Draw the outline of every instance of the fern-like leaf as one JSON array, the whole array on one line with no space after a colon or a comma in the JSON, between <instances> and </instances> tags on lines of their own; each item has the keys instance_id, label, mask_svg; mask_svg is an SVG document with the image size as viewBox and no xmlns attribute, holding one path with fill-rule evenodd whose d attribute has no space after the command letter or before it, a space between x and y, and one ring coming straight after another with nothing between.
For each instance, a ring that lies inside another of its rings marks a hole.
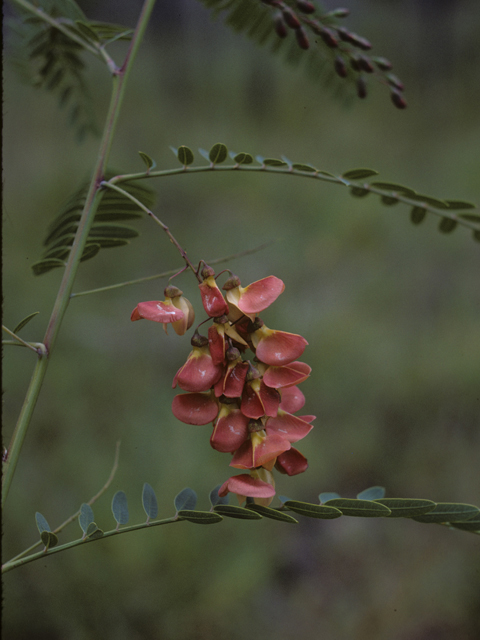
<instances>
[{"instance_id":1,"label":"fern-like leaf","mask_svg":"<svg viewBox=\"0 0 480 640\"><path fill-rule=\"evenodd\" d=\"M75 130L77 139L82 141L88 134L99 135L90 94L85 77L85 64L81 57L85 48L101 57L101 48L112 41L130 39L133 31L123 26L99 22L89 22L74 0L38 0L36 5L18 6L17 19L10 21L12 40L12 62L23 79L37 87L55 94L58 98L59 106L67 111L68 122Z\"/></svg>"},{"instance_id":2,"label":"fern-like leaf","mask_svg":"<svg viewBox=\"0 0 480 640\"><path fill-rule=\"evenodd\" d=\"M138 236L138 231L133 227L123 224L125 221L137 219L144 215L141 209L129 199L114 191L105 190L95 216L81 260L84 261L94 257L100 249L124 246L129 244L131 239ZM41 259L31 267L35 275L40 275L58 267L62 267L68 258L75 236L88 189L87 182L67 200L48 228L44 244L46 248ZM133 183L124 185L125 190L149 208L153 207L154 199L154 192L145 186ZM110 172L107 179L117 174Z\"/></svg>"},{"instance_id":3,"label":"fern-like leaf","mask_svg":"<svg viewBox=\"0 0 480 640\"><path fill-rule=\"evenodd\" d=\"M211 11L214 18L224 12L226 24L235 31L244 33L261 46L270 46L272 52L283 54L287 61L295 65L304 61L306 70L316 81L321 80L324 86L329 86L334 94L348 99L356 95L360 98L366 98L368 90L367 76L374 77L389 88L392 102L400 110L407 106L403 93L403 83L390 72L392 64L383 57L365 55L372 47L369 41L341 26L338 21L350 13L344 8L328 12L309 0L219 0L199 0Z\"/></svg>"}]
</instances>

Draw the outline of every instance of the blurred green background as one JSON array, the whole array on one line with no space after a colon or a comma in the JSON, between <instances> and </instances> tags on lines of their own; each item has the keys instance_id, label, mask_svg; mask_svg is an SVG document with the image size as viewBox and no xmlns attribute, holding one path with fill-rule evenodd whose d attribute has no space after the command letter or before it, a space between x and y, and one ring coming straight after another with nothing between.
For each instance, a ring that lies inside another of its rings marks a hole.
<instances>
[{"instance_id":1,"label":"blurred green background","mask_svg":"<svg viewBox=\"0 0 480 640\"><path fill-rule=\"evenodd\" d=\"M216 258L276 240L267 250L228 264L246 283L274 273L287 284L283 296L262 316L269 326L304 335L310 344L303 357L314 369L302 388L308 400L304 412L317 414L316 427L299 447L311 464L305 475L278 478L278 493L313 502L321 491L336 491L347 498L372 485L385 485L388 495L480 504L480 251L469 232L461 228L447 236L439 233L433 214L417 229L410 224L406 206L384 207L373 197L356 201L343 189L316 181L257 174L201 174L148 182L158 193L156 211L195 260ZM200 527L187 523L121 536L35 562L5 575L3 628L6 639L242 639L473 640L479 637L480 565L478 536L412 521L344 518L332 521L301 520L295 527L273 521L245 522L227 519L217 527ZM110 161L124 171L141 171L138 149L154 156L160 169L178 166L168 146L208 147L221 140L232 150L302 161L334 174L365 165L380 171L380 179L399 182L434 197L480 201L480 87L478 81L480 11L476 0L444 2L352 0L346 26L372 40L375 53L389 57L407 88L408 110L400 112L391 105L386 88L376 85L367 99L348 108L331 98L329 91L216 22L198 1L159 3L131 78ZM190 350L188 339L165 334L155 323L130 323L130 312L140 300L163 299L164 279L71 301L5 508L3 547L5 561L38 540L33 513L40 511L54 528L99 490L109 475L117 439L122 441L120 465L110 490L93 506L98 525L112 529L111 498L119 488L128 494L132 524L144 520L140 497L144 481L156 488L161 516L172 515L174 495L186 485L198 491L200 508L208 509L208 491L229 477L228 457L209 448L210 427L182 425L170 413L172 378ZM99 142L91 139L78 147L53 97L20 83L7 61L4 94L4 324L11 328L32 311L41 313L22 333L29 341L42 339L60 280L59 270L34 278L30 266L40 258L45 229L63 201L90 172ZM181 259L159 229L143 219L140 237L127 248L104 251L81 267L76 292L182 267ZM24 349L4 348L4 443L8 442L28 384L35 358ZM92 2L79 2L90 18L134 25L141 2ZM109 74L93 59L89 76L100 123L109 98ZM186 274L176 280L201 315L195 280ZM80 536L76 522L61 534L61 543Z\"/></svg>"}]
</instances>

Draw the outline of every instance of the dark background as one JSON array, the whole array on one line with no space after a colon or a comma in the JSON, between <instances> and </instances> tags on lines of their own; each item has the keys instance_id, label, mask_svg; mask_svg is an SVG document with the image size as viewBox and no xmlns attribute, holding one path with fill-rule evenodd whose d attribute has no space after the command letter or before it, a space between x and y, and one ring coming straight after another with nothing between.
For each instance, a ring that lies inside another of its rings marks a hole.
<instances>
[{"instance_id":1,"label":"dark background","mask_svg":"<svg viewBox=\"0 0 480 640\"><path fill-rule=\"evenodd\" d=\"M149 182L158 192L156 211L195 260L216 258L276 240L267 250L229 264L245 283L273 274L285 281L286 291L263 316L268 326L305 335L309 343L303 358L314 370L302 387L308 400L304 412L316 414L315 430L298 446L311 462L305 475L278 478L278 493L313 503L321 491L336 491L347 498L372 485L385 485L388 495L479 504L480 328L479 246L462 227L451 236L438 233L432 213L418 229L410 224L406 206L384 207L373 197L355 201L344 189L312 180L234 173L179 176ZM332 521L301 520L299 525L228 520L213 528L184 523L105 540L36 562L4 575L4 637L64 639L263 639L473 640L479 637L479 541L475 535L405 520L343 518ZM310 163L332 174L363 166L379 170L380 179L399 182L431 196L480 202L480 88L478 80L480 13L477 2L359 1L346 3L353 10L345 25L374 42L373 52L390 58L406 87L407 111L394 109L385 88L377 84L368 99L346 108L308 78L226 28L194 0L158 4L131 77L110 161L124 171L141 171L138 149L154 156L160 169L178 166L168 146L208 147L221 140L231 149ZM4 520L4 560L37 541L34 513L39 510L54 528L99 490L110 472L117 439L122 441L120 466L111 488L94 506L97 524L105 530L113 528L110 499L119 488L128 494L132 524L144 520L140 497L144 481L158 492L160 517L173 515L173 496L187 485L198 491L200 508L208 509L208 491L229 477L228 457L209 448L210 428L181 424L170 413L172 378L190 350L187 337L167 336L155 323L129 323L131 311L140 300L163 299L163 280L73 300L63 325L10 492ZM21 83L5 63L4 120L4 324L11 328L32 311L41 313L23 332L25 340L42 340L61 276L57 270L35 279L29 267L40 258L45 229L63 201L91 171L99 142L91 139L78 147L54 98ZM127 248L104 251L82 266L74 290L80 291L182 267L181 260L160 230L145 219L138 224L143 234ZM8 442L31 375L34 356L24 349L4 348L4 441ZM141 2L80 2L89 18L134 25ZM90 77L100 123L107 109L110 81L105 69L92 59ZM203 320L195 280L186 274L177 280ZM80 536L76 522L60 535L61 543Z\"/></svg>"}]
</instances>

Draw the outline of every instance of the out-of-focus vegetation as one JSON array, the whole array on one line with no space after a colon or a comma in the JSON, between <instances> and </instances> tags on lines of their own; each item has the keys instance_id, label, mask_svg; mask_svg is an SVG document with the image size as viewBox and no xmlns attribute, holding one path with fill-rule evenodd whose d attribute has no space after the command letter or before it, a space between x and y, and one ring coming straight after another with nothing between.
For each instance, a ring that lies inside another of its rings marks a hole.
<instances>
[{"instance_id":1,"label":"out-of-focus vegetation","mask_svg":"<svg viewBox=\"0 0 480 640\"><path fill-rule=\"evenodd\" d=\"M313 432L298 447L309 459L310 469L302 476L278 478L278 493L313 502L320 491L336 491L349 498L372 484L385 485L388 495L479 504L480 386L480 247L466 230L441 235L431 214L419 228L411 226L404 206L382 207L376 199L352 199L344 189L303 179L254 174L201 174L150 181L158 193L156 212L196 260L219 257L276 239L267 250L228 264L246 283L273 273L284 280L287 290L263 316L267 325L304 335L310 343L303 357L314 369L302 388L308 400L304 411L318 415ZM210 528L183 523L106 540L36 562L5 575L4 634L9 639L230 639L428 640L478 639L479 573L478 537L412 521L345 518L332 521L301 520L300 525L229 520ZM112 154L112 165L126 171L142 170L138 149L156 158L159 168L177 166L168 146L208 147L219 140L232 149L308 163L336 174L362 165L379 170L381 179L399 182L432 196L480 201L478 39L480 12L476 1L438 2L430 15L428 2L350 2L349 27L373 41L376 52L391 59L407 88L408 110L396 111L382 87L374 87L370 97L347 108L334 101L326 90L229 31L194 0L159 4L129 87ZM100 527L113 527L109 500L119 488L128 494L132 524L144 518L140 499L144 481L158 492L160 514L172 515L174 494L189 485L200 495L199 508L208 508L208 491L229 477L228 457L209 448L210 427L182 425L171 415L171 379L190 351L189 339L168 335L152 323L130 323L130 313L138 301L163 298L164 280L72 300L25 444L5 512L3 547L6 560L37 540L34 513L40 510L54 528L97 491L108 477L117 438L122 440L120 467L110 490L93 508ZM23 332L25 339L41 341L60 280L59 270L35 279L29 267L39 258L45 230L61 203L91 171L98 142L91 139L78 148L52 98L20 83L6 63L4 103L4 324L11 327L34 310L40 313ZM82 266L75 290L85 290L182 266L181 259L161 231L146 219L140 223L142 234L130 247L103 252ZM34 356L22 348L4 349L4 441L8 442L31 375ZM79 2L89 17L132 25L141 3ZM93 59L90 71L100 123L110 94L108 73ZM195 281L186 273L177 282L201 313ZM81 534L77 523L59 537L64 542Z\"/></svg>"}]
</instances>

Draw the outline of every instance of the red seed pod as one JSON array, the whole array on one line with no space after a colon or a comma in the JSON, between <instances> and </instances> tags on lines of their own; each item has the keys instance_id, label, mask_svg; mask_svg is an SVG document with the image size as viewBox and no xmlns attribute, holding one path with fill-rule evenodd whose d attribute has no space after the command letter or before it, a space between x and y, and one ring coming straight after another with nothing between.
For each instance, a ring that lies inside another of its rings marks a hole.
<instances>
[{"instance_id":1,"label":"red seed pod","mask_svg":"<svg viewBox=\"0 0 480 640\"><path fill-rule=\"evenodd\" d=\"M373 57L372 59L379 69L384 70L382 71L387 71L391 70L393 65L392 64L389 60L383 57Z\"/></svg>"},{"instance_id":2,"label":"red seed pod","mask_svg":"<svg viewBox=\"0 0 480 640\"><path fill-rule=\"evenodd\" d=\"M338 35L341 40L347 42L351 42L351 38L353 34L345 28L343 27L337 27L336 30Z\"/></svg>"},{"instance_id":3,"label":"red seed pod","mask_svg":"<svg viewBox=\"0 0 480 640\"><path fill-rule=\"evenodd\" d=\"M407 106L407 104L402 94L398 91L394 89L391 92L391 99L393 103L397 108L401 109L405 109Z\"/></svg>"},{"instance_id":4,"label":"red seed pod","mask_svg":"<svg viewBox=\"0 0 480 640\"><path fill-rule=\"evenodd\" d=\"M337 55L334 61L334 67L336 72L339 76L343 78L347 77L347 68L344 60L341 56Z\"/></svg>"},{"instance_id":5,"label":"red seed pod","mask_svg":"<svg viewBox=\"0 0 480 640\"><path fill-rule=\"evenodd\" d=\"M310 14L314 13L316 9L315 5L311 2L307 0L297 0L296 5L297 3L297 8L302 12L306 14Z\"/></svg>"},{"instance_id":6,"label":"red seed pod","mask_svg":"<svg viewBox=\"0 0 480 640\"><path fill-rule=\"evenodd\" d=\"M385 76L389 84L394 87L400 91L404 91L404 85L396 75L390 73Z\"/></svg>"},{"instance_id":7,"label":"red seed pod","mask_svg":"<svg viewBox=\"0 0 480 640\"><path fill-rule=\"evenodd\" d=\"M361 70L362 70L368 73L373 73L374 71L374 67L368 57L361 55L360 54L357 58L358 64Z\"/></svg>"},{"instance_id":8,"label":"red seed pod","mask_svg":"<svg viewBox=\"0 0 480 640\"><path fill-rule=\"evenodd\" d=\"M290 28L294 29L298 29L301 25L300 21L294 11L288 7L284 7L282 10L282 14L285 21Z\"/></svg>"},{"instance_id":9,"label":"red seed pod","mask_svg":"<svg viewBox=\"0 0 480 640\"><path fill-rule=\"evenodd\" d=\"M350 10L345 8L339 8L329 12L327 15L336 18L344 18L350 15Z\"/></svg>"},{"instance_id":10,"label":"red seed pod","mask_svg":"<svg viewBox=\"0 0 480 640\"><path fill-rule=\"evenodd\" d=\"M319 35L320 35L325 44L331 48L335 48L338 47L338 42L333 31L327 28L322 28Z\"/></svg>"},{"instance_id":11,"label":"red seed pod","mask_svg":"<svg viewBox=\"0 0 480 640\"><path fill-rule=\"evenodd\" d=\"M371 49L372 48L372 44L366 39L355 34L351 34L354 36L352 43L353 44L359 48L366 51Z\"/></svg>"},{"instance_id":12,"label":"red seed pod","mask_svg":"<svg viewBox=\"0 0 480 640\"><path fill-rule=\"evenodd\" d=\"M309 49L310 44L307 35L305 31L302 27L299 27L299 28L295 30L295 34L297 41L297 42L300 47L300 48L305 50Z\"/></svg>"},{"instance_id":13,"label":"red seed pod","mask_svg":"<svg viewBox=\"0 0 480 640\"><path fill-rule=\"evenodd\" d=\"M371 43L367 40L343 27L337 27L336 30L341 40L348 42L354 46L363 50L368 50L372 48Z\"/></svg>"},{"instance_id":14,"label":"red seed pod","mask_svg":"<svg viewBox=\"0 0 480 640\"><path fill-rule=\"evenodd\" d=\"M354 69L356 71L360 71L361 69L359 60L357 55L352 55L350 58L350 64L353 70Z\"/></svg>"},{"instance_id":15,"label":"red seed pod","mask_svg":"<svg viewBox=\"0 0 480 640\"><path fill-rule=\"evenodd\" d=\"M280 13L275 16L274 21L274 27L275 31L280 38L285 38L288 34L288 32L287 27L283 19L281 14Z\"/></svg>"},{"instance_id":16,"label":"red seed pod","mask_svg":"<svg viewBox=\"0 0 480 640\"><path fill-rule=\"evenodd\" d=\"M357 93L358 97L362 99L366 98L367 94L367 89L366 82L363 76L359 76L356 83L357 87Z\"/></svg>"}]
</instances>

